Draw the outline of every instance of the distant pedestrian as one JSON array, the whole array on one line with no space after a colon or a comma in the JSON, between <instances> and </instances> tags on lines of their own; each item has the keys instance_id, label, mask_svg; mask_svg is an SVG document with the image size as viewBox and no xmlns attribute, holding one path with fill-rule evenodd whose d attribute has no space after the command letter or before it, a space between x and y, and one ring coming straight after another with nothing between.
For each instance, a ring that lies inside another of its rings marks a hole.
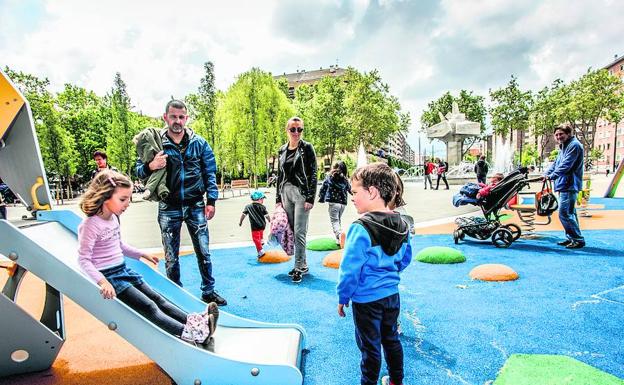
<instances>
[{"instance_id":1,"label":"distant pedestrian","mask_svg":"<svg viewBox=\"0 0 624 385\"><path fill-rule=\"evenodd\" d=\"M424 167L424 175L425 189L427 189L427 181L429 184L430 189L433 189L432 183L432 179L431 175L432 175L436 167L436 165L431 161L426 161Z\"/></svg>"},{"instance_id":2,"label":"distant pedestrian","mask_svg":"<svg viewBox=\"0 0 624 385\"><path fill-rule=\"evenodd\" d=\"M260 258L264 256L265 252L263 249L263 245L264 231L266 227L266 220L271 221L267 210L263 203L265 196L261 191L254 191L251 195L252 203L245 206L240 218L239 226L241 226L246 216L249 215L249 220L251 228L252 239L257 251L257 257Z\"/></svg>"},{"instance_id":3,"label":"distant pedestrian","mask_svg":"<svg viewBox=\"0 0 624 385\"><path fill-rule=\"evenodd\" d=\"M97 174L99 172L103 170L107 170L118 171L115 167L112 167L108 165L107 154L103 151L98 150L93 153L93 159L96 163L97 167L92 173L91 175L91 179L93 179Z\"/></svg>"},{"instance_id":4,"label":"distant pedestrian","mask_svg":"<svg viewBox=\"0 0 624 385\"><path fill-rule=\"evenodd\" d=\"M486 183L487 175L489 168L485 155L481 155L478 161L475 163L474 168L474 173L475 171L477 177L477 181L484 184Z\"/></svg>"},{"instance_id":5,"label":"distant pedestrian","mask_svg":"<svg viewBox=\"0 0 624 385\"><path fill-rule=\"evenodd\" d=\"M606 176L608 177L610 173L610 169L608 167L606 170Z\"/></svg>"},{"instance_id":6,"label":"distant pedestrian","mask_svg":"<svg viewBox=\"0 0 624 385\"><path fill-rule=\"evenodd\" d=\"M348 194L351 194L351 188L349 180L347 178L347 169L346 165L342 160L333 165L332 169L325 179L319 193L319 202L323 203L327 202L329 206L328 209L330 220L335 237L336 244L340 245L340 237L342 232L341 219L347 204Z\"/></svg>"},{"instance_id":7,"label":"distant pedestrian","mask_svg":"<svg viewBox=\"0 0 624 385\"><path fill-rule=\"evenodd\" d=\"M437 181L436 188L434 189L438 190L441 178L444 182L448 191L449 187L446 177L446 174L448 170L448 163L438 158L436 158L437 167L436 172L437 170Z\"/></svg>"}]
</instances>

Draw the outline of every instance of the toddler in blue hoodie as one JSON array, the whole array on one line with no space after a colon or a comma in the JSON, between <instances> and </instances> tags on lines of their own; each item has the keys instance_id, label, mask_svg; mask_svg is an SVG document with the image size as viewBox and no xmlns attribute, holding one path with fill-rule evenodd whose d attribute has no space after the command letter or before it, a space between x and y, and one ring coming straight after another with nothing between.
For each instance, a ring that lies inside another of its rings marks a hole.
<instances>
[{"instance_id":1,"label":"toddler in blue hoodie","mask_svg":"<svg viewBox=\"0 0 624 385\"><path fill-rule=\"evenodd\" d=\"M356 342L362 354L361 368L362 372L361 385L377 385L381 364L381 349L383 345L389 376L382 378L382 384L401 385L404 377L403 368L403 352L398 333L398 317L400 313L400 301L398 287L400 280L399 273L408 266L412 258L409 226L399 213L393 211L388 207L397 197L399 187L395 172L384 163L374 163L356 170L351 179L354 205L359 214L364 214L361 218L352 223L347 232L337 291L339 299L338 313L341 318L345 316L344 308L349 306L350 301L353 305L353 316L356 332Z\"/></svg>"}]
</instances>

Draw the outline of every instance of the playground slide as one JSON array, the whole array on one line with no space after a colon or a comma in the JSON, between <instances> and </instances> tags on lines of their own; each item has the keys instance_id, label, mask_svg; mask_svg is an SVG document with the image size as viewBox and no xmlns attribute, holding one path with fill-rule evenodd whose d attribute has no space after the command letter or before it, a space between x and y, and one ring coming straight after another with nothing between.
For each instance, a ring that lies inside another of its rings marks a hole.
<instances>
[{"instance_id":1,"label":"playground slide","mask_svg":"<svg viewBox=\"0 0 624 385\"><path fill-rule=\"evenodd\" d=\"M613 177L604 195L605 198L614 198L620 182L624 173L624 161L620 161L619 165L613 174Z\"/></svg>"},{"instance_id":2,"label":"playground slide","mask_svg":"<svg viewBox=\"0 0 624 385\"><path fill-rule=\"evenodd\" d=\"M214 348L209 351L185 342L163 331L118 300L105 300L101 297L98 286L80 271L77 261L77 246L76 231L81 218L71 211L42 211L37 213L40 221L31 226L19 229L6 221L0 221L0 254L17 256L17 263L69 297L125 339L143 352L165 370L177 384L268 384L300 385L304 381L300 367L302 363L302 351L305 345L305 332L301 326L292 324L269 324L246 319L221 311L217 330L214 336ZM200 312L206 305L142 262L127 258L127 263L141 274L152 287L187 312Z\"/></svg>"}]
</instances>

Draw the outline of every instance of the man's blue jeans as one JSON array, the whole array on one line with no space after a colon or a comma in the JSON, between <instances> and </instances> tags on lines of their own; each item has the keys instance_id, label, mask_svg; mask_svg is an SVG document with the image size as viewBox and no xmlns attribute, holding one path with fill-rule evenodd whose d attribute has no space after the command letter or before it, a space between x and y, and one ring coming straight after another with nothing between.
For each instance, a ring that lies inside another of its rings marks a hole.
<instances>
[{"instance_id":1,"label":"man's blue jeans","mask_svg":"<svg viewBox=\"0 0 624 385\"><path fill-rule=\"evenodd\" d=\"M214 279L212 275L212 265L209 250L209 236L204 209L205 205L202 201L196 203L187 205L169 205L163 202L159 202L159 208L158 219L161 230L162 241L165 253L166 267L167 277L180 286L182 286L180 279L179 250L180 244L180 234L182 223L185 222L192 241L198 264L201 280L201 291L203 296L212 294L214 290Z\"/></svg>"},{"instance_id":2,"label":"man's blue jeans","mask_svg":"<svg viewBox=\"0 0 624 385\"><path fill-rule=\"evenodd\" d=\"M581 233L578 220L576 213L575 206L577 200L578 192L576 191L560 191L559 214L559 218L565 230L566 237L570 240L584 244L585 242L584 238Z\"/></svg>"}]
</instances>

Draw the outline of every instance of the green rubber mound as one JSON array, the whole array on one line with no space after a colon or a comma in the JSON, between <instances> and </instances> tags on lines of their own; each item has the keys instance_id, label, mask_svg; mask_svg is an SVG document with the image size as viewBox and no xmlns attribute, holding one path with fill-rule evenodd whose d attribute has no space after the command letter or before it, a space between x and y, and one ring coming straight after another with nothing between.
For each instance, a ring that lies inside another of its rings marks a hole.
<instances>
[{"instance_id":1,"label":"green rubber mound","mask_svg":"<svg viewBox=\"0 0 624 385\"><path fill-rule=\"evenodd\" d=\"M589 384L612 385L624 385L624 380L618 378L614 376L570 357L558 355L547 355L513 354L508 358L493 385L534 385L538 384L559 385L585 385Z\"/></svg>"},{"instance_id":2,"label":"green rubber mound","mask_svg":"<svg viewBox=\"0 0 624 385\"><path fill-rule=\"evenodd\" d=\"M461 263L466 261L465 257L461 251L448 247L437 246L433 246L422 249L416 256L416 259L421 262L425 263L438 264L448 264Z\"/></svg>"},{"instance_id":3,"label":"green rubber mound","mask_svg":"<svg viewBox=\"0 0 624 385\"><path fill-rule=\"evenodd\" d=\"M333 238L322 238L308 241L306 246L308 250L319 251L323 251L336 250L340 249L340 246L336 244L336 240Z\"/></svg>"},{"instance_id":4,"label":"green rubber mound","mask_svg":"<svg viewBox=\"0 0 624 385\"><path fill-rule=\"evenodd\" d=\"M500 216L499 219L501 222L506 221L512 219L513 219L513 215L509 214L504 214Z\"/></svg>"}]
</instances>

